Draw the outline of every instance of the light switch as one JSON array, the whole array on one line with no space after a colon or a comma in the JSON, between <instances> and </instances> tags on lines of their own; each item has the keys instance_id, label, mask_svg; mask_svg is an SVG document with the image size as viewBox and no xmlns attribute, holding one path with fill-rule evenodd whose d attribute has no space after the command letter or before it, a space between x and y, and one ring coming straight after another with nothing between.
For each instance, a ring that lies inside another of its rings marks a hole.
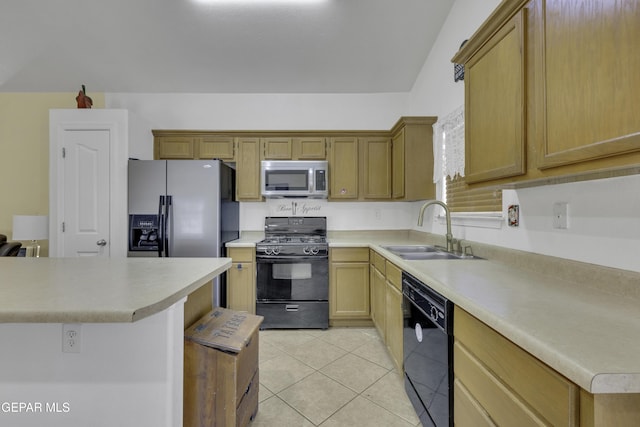
<instances>
[{"instance_id":1,"label":"light switch","mask_svg":"<svg viewBox=\"0 0 640 427\"><path fill-rule=\"evenodd\" d=\"M568 203L564 202L556 202L553 206L553 228L558 229L568 229Z\"/></svg>"}]
</instances>

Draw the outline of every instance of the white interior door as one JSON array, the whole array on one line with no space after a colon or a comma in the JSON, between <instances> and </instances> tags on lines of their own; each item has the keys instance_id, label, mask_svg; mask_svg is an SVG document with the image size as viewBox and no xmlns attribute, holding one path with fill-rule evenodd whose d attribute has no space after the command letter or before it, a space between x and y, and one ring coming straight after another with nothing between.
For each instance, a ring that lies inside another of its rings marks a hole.
<instances>
[{"instance_id":1,"label":"white interior door","mask_svg":"<svg viewBox=\"0 0 640 427\"><path fill-rule=\"evenodd\" d=\"M82 256L110 256L109 202L110 186L109 177L110 135L108 130L87 130L66 130L65 135L65 145L63 153L64 195L63 237L63 256L69 257Z\"/></svg>"},{"instance_id":2,"label":"white interior door","mask_svg":"<svg viewBox=\"0 0 640 427\"><path fill-rule=\"evenodd\" d=\"M127 204L128 114L126 110L96 109L50 110L50 168L49 215L50 219L49 254L52 257L101 256L127 257L127 231L128 227Z\"/></svg>"}]
</instances>

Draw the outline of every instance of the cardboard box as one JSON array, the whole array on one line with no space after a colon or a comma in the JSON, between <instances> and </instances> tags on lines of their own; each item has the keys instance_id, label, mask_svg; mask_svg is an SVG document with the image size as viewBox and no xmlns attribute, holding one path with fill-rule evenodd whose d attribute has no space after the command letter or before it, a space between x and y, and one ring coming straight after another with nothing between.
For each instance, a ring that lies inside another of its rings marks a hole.
<instances>
[{"instance_id":1,"label":"cardboard box","mask_svg":"<svg viewBox=\"0 0 640 427\"><path fill-rule=\"evenodd\" d=\"M183 412L184 426L215 426L220 427L245 426L254 418L258 408L259 375L258 368L258 333L263 317L221 308L214 308L211 312L204 316L185 331L184 372L184 403Z\"/></svg>"}]
</instances>

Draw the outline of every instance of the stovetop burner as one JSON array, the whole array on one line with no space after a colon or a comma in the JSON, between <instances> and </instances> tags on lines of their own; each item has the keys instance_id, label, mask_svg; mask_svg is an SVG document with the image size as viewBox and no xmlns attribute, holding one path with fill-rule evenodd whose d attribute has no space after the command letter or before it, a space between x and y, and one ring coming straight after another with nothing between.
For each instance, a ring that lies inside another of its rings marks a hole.
<instances>
[{"instance_id":1,"label":"stovetop burner","mask_svg":"<svg viewBox=\"0 0 640 427\"><path fill-rule=\"evenodd\" d=\"M256 253L258 257L265 256L327 256L328 252L328 245L326 239L326 217L267 217L265 220L265 239L259 242L256 246Z\"/></svg>"}]
</instances>

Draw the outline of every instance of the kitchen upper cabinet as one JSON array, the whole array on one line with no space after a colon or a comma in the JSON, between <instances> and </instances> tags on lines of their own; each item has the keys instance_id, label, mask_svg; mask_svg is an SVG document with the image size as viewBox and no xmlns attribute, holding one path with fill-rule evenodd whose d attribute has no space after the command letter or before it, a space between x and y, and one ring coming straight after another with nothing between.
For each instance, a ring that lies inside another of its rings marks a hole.
<instances>
[{"instance_id":1,"label":"kitchen upper cabinet","mask_svg":"<svg viewBox=\"0 0 640 427\"><path fill-rule=\"evenodd\" d=\"M236 138L237 150L236 169L237 173L236 194L237 201L258 201L262 200L260 189L260 157L261 149L260 138L254 137L241 137Z\"/></svg>"},{"instance_id":2,"label":"kitchen upper cabinet","mask_svg":"<svg viewBox=\"0 0 640 427\"><path fill-rule=\"evenodd\" d=\"M232 161L235 157L235 144L233 136L206 135L201 137L196 140L197 150L197 158L202 159L218 159L228 161Z\"/></svg>"},{"instance_id":3,"label":"kitchen upper cabinet","mask_svg":"<svg viewBox=\"0 0 640 427\"><path fill-rule=\"evenodd\" d=\"M208 159L215 158L236 163L236 200L241 201L263 201L260 191L260 160L327 160L329 168L329 199L357 201L372 200L423 200L435 197L435 187L432 181L433 169L432 127L436 117L401 117L390 131L234 131L154 130L154 159Z\"/></svg>"},{"instance_id":4,"label":"kitchen upper cabinet","mask_svg":"<svg viewBox=\"0 0 640 427\"><path fill-rule=\"evenodd\" d=\"M392 163L391 167L392 175L391 181L392 189L391 198L406 201L434 199L436 187L433 181L433 169L434 165L433 150L433 133L432 126L436 121L436 117L402 117L391 130L392 135L391 154Z\"/></svg>"},{"instance_id":5,"label":"kitchen upper cabinet","mask_svg":"<svg viewBox=\"0 0 640 427\"><path fill-rule=\"evenodd\" d=\"M359 162L358 137L335 137L330 140L329 176L330 190L329 199L358 199L358 169Z\"/></svg>"},{"instance_id":6,"label":"kitchen upper cabinet","mask_svg":"<svg viewBox=\"0 0 640 427\"><path fill-rule=\"evenodd\" d=\"M309 136L307 137L274 137L262 138L263 150L263 159L268 160L322 160L326 159L326 137L315 137Z\"/></svg>"},{"instance_id":7,"label":"kitchen upper cabinet","mask_svg":"<svg viewBox=\"0 0 640 427\"><path fill-rule=\"evenodd\" d=\"M520 11L512 18L483 46L469 59L465 66L465 179L468 184L500 178L521 175L525 172L525 97L524 12Z\"/></svg>"},{"instance_id":8,"label":"kitchen upper cabinet","mask_svg":"<svg viewBox=\"0 0 640 427\"><path fill-rule=\"evenodd\" d=\"M192 159L196 158L195 149L195 138L192 136L172 135L170 136L163 136L156 138L154 149L154 159Z\"/></svg>"},{"instance_id":9,"label":"kitchen upper cabinet","mask_svg":"<svg viewBox=\"0 0 640 427\"><path fill-rule=\"evenodd\" d=\"M325 160L327 156L326 141L326 137L313 137L301 137L293 138L293 158L300 160Z\"/></svg>"},{"instance_id":10,"label":"kitchen upper cabinet","mask_svg":"<svg viewBox=\"0 0 640 427\"><path fill-rule=\"evenodd\" d=\"M154 143L154 159L219 159L227 161L231 161L235 158L234 141L234 137L226 135L210 135L205 133L189 131L154 131L155 138Z\"/></svg>"},{"instance_id":11,"label":"kitchen upper cabinet","mask_svg":"<svg viewBox=\"0 0 640 427\"><path fill-rule=\"evenodd\" d=\"M610 177L636 173L640 158L640 75L637 71L640 64L636 41L640 39L640 4L635 0L622 0L613 7L597 0L580 0L569 2L558 0L514 0L502 2L454 57L452 62L465 64L466 182L470 184L500 186L534 185Z\"/></svg>"},{"instance_id":12,"label":"kitchen upper cabinet","mask_svg":"<svg viewBox=\"0 0 640 427\"><path fill-rule=\"evenodd\" d=\"M329 306L330 310L330 321L332 326L341 325L350 326L371 324L370 315L369 265L369 248L330 248Z\"/></svg>"},{"instance_id":13,"label":"kitchen upper cabinet","mask_svg":"<svg viewBox=\"0 0 640 427\"><path fill-rule=\"evenodd\" d=\"M534 0L531 5L531 14L535 26L532 30L532 42L536 52L533 64L535 122L540 140L538 166L543 169L612 156L640 150L640 54L637 47L640 36L640 3L636 0L623 0L610 4L602 1L588 0L568 2L559 0Z\"/></svg>"},{"instance_id":14,"label":"kitchen upper cabinet","mask_svg":"<svg viewBox=\"0 0 640 427\"><path fill-rule=\"evenodd\" d=\"M270 137L266 138L262 138L261 140L263 147L263 158L266 160L288 160L292 159L292 139L287 137Z\"/></svg>"},{"instance_id":15,"label":"kitchen upper cabinet","mask_svg":"<svg viewBox=\"0 0 640 427\"><path fill-rule=\"evenodd\" d=\"M391 164L391 139L384 137L366 137L360 139L360 148L362 151L362 196L366 199L391 199L391 181L392 177Z\"/></svg>"}]
</instances>

